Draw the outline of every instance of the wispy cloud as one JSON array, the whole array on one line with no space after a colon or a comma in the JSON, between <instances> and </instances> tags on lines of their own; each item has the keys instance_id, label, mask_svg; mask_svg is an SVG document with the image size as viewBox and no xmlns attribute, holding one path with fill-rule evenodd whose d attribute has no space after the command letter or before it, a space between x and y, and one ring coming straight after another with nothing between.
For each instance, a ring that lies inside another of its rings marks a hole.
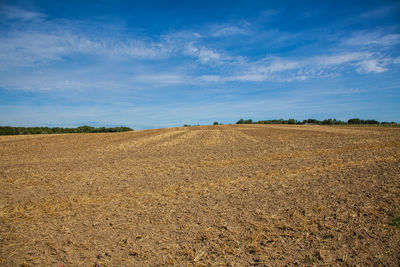
<instances>
[{"instance_id":1,"label":"wispy cloud","mask_svg":"<svg viewBox=\"0 0 400 267\"><path fill-rule=\"evenodd\" d=\"M379 46L392 46L400 43L400 34L396 33L387 33L381 30L377 30L373 31L359 31L352 34L351 37L343 39L343 43L344 45L355 46L372 46L370 45Z\"/></svg>"},{"instance_id":2,"label":"wispy cloud","mask_svg":"<svg viewBox=\"0 0 400 267\"><path fill-rule=\"evenodd\" d=\"M74 34L57 32L17 32L0 37L0 68L5 68L23 66L29 66L48 63L50 61L57 61L62 60L66 56L80 54L96 55L101 57L108 56L112 56L114 60L123 60L129 58L144 58L149 59L162 58L166 56L170 50L164 44L155 42L147 43L140 40L131 39L133 40L116 41L105 38L93 38L78 33Z\"/></svg>"},{"instance_id":3,"label":"wispy cloud","mask_svg":"<svg viewBox=\"0 0 400 267\"><path fill-rule=\"evenodd\" d=\"M283 82L288 82L301 81L317 77L334 77L340 75L343 69L352 69L357 72L363 74L384 72L388 70L388 66L392 64L398 64L398 58L385 57L379 54L368 52L349 52L345 53L330 55L318 55L295 60L286 59L277 57L267 57L258 61L236 62L231 62L235 67L231 72L220 75L204 75L200 78L206 82L230 82L234 81L249 82L264 82L268 81Z\"/></svg>"},{"instance_id":4,"label":"wispy cloud","mask_svg":"<svg viewBox=\"0 0 400 267\"><path fill-rule=\"evenodd\" d=\"M7 77L0 77L0 88L4 88L10 90L19 90L36 92L53 91L74 91L97 90L116 90L128 87L126 82L121 82L98 78L94 80L88 77L84 77L73 72L65 74L54 71L48 70L44 72L42 71L30 73L24 73L23 79L22 77L12 75Z\"/></svg>"},{"instance_id":5,"label":"wispy cloud","mask_svg":"<svg viewBox=\"0 0 400 267\"><path fill-rule=\"evenodd\" d=\"M186 47L185 53L188 55L192 56L197 58L200 63L207 64L205 63L219 64L222 59L223 56L219 53L215 51L204 46L198 47L195 46L193 42L190 42Z\"/></svg>"},{"instance_id":6,"label":"wispy cloud","mask_svg":"<svg viewBox=\"0 0 400 267\"><path fill-rule=\"evenodd\" d=\"M248 28L249 24L245 22L244 26L240 27L231 25L220 25L213 28L211 35L215 37L222 37L234 35L245 35L249 34L249 30Z\"/></svg>"},{"instance_id":7,"label":"wispy cloud","mask_svg":"<svg viewBox=\"0 0 400 267\"><path fill-rule=\"evenodd\" d=\"M135 84L136 83L142 83L155 85L160 86L167 86L181 84L186 84L190 83L190 78L186 76L181 74L165 73L153 73L155 74L151 74L137 75L132 78L132 82Z\"/></svg>"},{"instance_id":8,"label":"wispy cloud","mask_svg":"<svg viewBox=\"0 0 400 267\"><path fill-rule=\"evenodd\" d=\"M309 61L316 65L323 66L340 65L351 62L355 62L369 57L373 55L372 54L368 52L348 52L344 53L331 55L327 55L315 56Z\"/></svg>"},{"instance_id":9,"label":"wispy cloud","mask_svg":"<svg viewBox=\"0 0 400 267\"><path fill-rule=\"evenodd\" d=\"M357 65L359 66L356 70L357 72L364 73L378 73L382 72L387 71L387 68L384 68L381 63L377 60L371 59L373 60L366 60L358 62Z\"/></svg>"},{"instance_id":10,"label":"wispy cloud","mask_svg":"<svg viewBox=\"0 0 400 267\"><path fill-rule=\"evenodd\" d=\"M4 19L13 20L32 21L30 20L42 19L46 17L43 13L38 12L29 10L22 9L18 7L14 6L6 5L2 5L0 2L0 16Z\"/></svg>"},{"instance_id":11,"label":"wispy cloud","mask_svg":"<svg viewBox=\"0 0 400 267\"><path fill-rule=\"evenodd\" d=\"M258 83L269 82L289 82L302 81L314 78L341 76L344 70L362 74L376 74L388 71L394 64L400 64L400 59L383 52L394 47L400 43L400 34L392 30L385 29L348 32L336 43L337 47L328 47L327 52L313 51L306 55L277 56L269 53L267 49L263 55L248 55L225 49L223 43L210 43L209 39L221 39L235 35L248 35L256 46L263 45L264 39L258 39L262 34L269 44L293 42L304 37L300 32L284 32L272 29L255 31L251 24L246 22L228 24L224 23L211 25L210 29L197 32L188 30L172 32L158 36L139 36L128 34L122 29L117 29L112 39L102 30L88 31L82 30L82 24L76 25L74 21L49 20L44 14L9 6L5 6L0 13L7 14L8 19L18 19L21 25L30 25L26 31L23 27L13 27L0 37L0 69L5 70L15 69L21 71L24 67L38 68L64 62L81 57L90 58L88 67L92 73L102 73L106 68L97 63L117 65L124 69L119 79L115 76L109 78L113 88L126 88L131 83L152 85L158 87L176 85L187 85L215 83L250 82ZM36 87L40 90L80 88L96 87L97 82L77 76L69 77L60 77L54 72L52 78L42 79L42 82L36 82L34 77L27 75L29 82L22 83L14 77L13 81L5 76L0 77L0 87L12 89L32 90ZM180 69L172 71L178 64L182 65ZM122 82L121 77L130 80Z\"/></svg>"},{"instance_id":12,"label":"wispy cloud","mask_svg":"<svg viewBox=\"0 0 400 267\"><path fill-rule=\"evenodd\" d=\"M395 4L386 5L376 8L372 10L367 11L359 15L358 17L362 19L372 19L381 18L386 16L391 13L395 12L395 10L399 8L399 4L397 3L393 3Z\"/></svg>"}]
</instances>

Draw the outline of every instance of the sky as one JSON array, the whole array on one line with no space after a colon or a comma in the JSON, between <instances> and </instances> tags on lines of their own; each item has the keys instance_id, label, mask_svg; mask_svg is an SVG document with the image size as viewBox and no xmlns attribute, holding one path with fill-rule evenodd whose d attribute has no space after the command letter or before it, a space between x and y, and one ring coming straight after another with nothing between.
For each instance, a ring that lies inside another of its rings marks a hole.
<instances>
[{"instance_id":1,"label":"sky","mask_svg":"<svg viewBox=\"0 0 400 267\"><path fill-rule=\"evenodd\" d=\"M300 120L311 118L321 119L334 118L344 120L355 118L400 122L400 1L253 1L249 0L241 1L166 1L71 1L0 1L0 125L21 126L51 126L74 127L81 125L102 126L127 126L138 129L181 126L187 124L235 123L239 118L258 120L294 118Z\"/></svg>"}]
</instances>

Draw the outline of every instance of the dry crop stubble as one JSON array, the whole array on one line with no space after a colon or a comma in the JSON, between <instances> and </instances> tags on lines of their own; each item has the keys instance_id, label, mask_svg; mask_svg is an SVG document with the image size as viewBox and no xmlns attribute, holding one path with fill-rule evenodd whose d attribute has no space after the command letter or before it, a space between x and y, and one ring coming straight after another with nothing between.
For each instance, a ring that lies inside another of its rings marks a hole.
<instances>
[{"instance_id":1,"label":"dry crop stubble","mask_svg":"<svg viewBox=\"0 0 400 267\"><path fill-rule=\"evenodd\" d=\"M176 128L105 134L78 134L0 137L0 260L2 265L181 265L201 266L216 265L248 266L253 265L388 265L395 266L400 264L400 228L394 223L400 215L400 129L393 128L253 125L226 125Z\"/></svg>"}]
</instances>

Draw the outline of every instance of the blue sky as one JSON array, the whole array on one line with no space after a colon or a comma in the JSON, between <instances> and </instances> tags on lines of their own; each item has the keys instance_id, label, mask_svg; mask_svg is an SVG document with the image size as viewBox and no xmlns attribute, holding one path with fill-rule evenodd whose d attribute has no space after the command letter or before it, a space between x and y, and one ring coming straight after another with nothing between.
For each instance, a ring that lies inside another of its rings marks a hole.
<instances>
[{"instance_id":1,"label":"blue sky","mask_svg":"<svg viewBox=\"0 0 400 267\"><path fill-rule=\"evenodd\" d=\"M25 126L78 126L84 124L99 126L125 125L138 129L179 126L186 124L210 124L215 121L232 124L242 117L256 120L281 118L316 119L335 118L345 120L354 117L400 122L400 2L396 1L83 1L2 1L0 3L0 125Z\"/></svg>"}]
</instances>

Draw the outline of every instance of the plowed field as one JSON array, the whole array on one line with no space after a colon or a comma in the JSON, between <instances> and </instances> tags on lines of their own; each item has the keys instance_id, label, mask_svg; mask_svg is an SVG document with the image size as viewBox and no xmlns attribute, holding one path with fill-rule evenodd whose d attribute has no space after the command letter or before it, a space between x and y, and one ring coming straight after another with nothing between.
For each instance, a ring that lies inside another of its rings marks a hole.
<instances>
[{"instance_id":1,"label":"plowed field","mask_svg":"<svg viewBox=\"0 0 400 267\"><path fill-rule=\"evenodd\" d=\"M225 125L176 128L105 134L82 134L15 136L0 136L0 265L7 266L21 265L122 266L162 266L166 265L225 266L336 265L373 265L400 266L400 129L377 127L282 126L274 125Z\"/></svg>"}]
</instances>

